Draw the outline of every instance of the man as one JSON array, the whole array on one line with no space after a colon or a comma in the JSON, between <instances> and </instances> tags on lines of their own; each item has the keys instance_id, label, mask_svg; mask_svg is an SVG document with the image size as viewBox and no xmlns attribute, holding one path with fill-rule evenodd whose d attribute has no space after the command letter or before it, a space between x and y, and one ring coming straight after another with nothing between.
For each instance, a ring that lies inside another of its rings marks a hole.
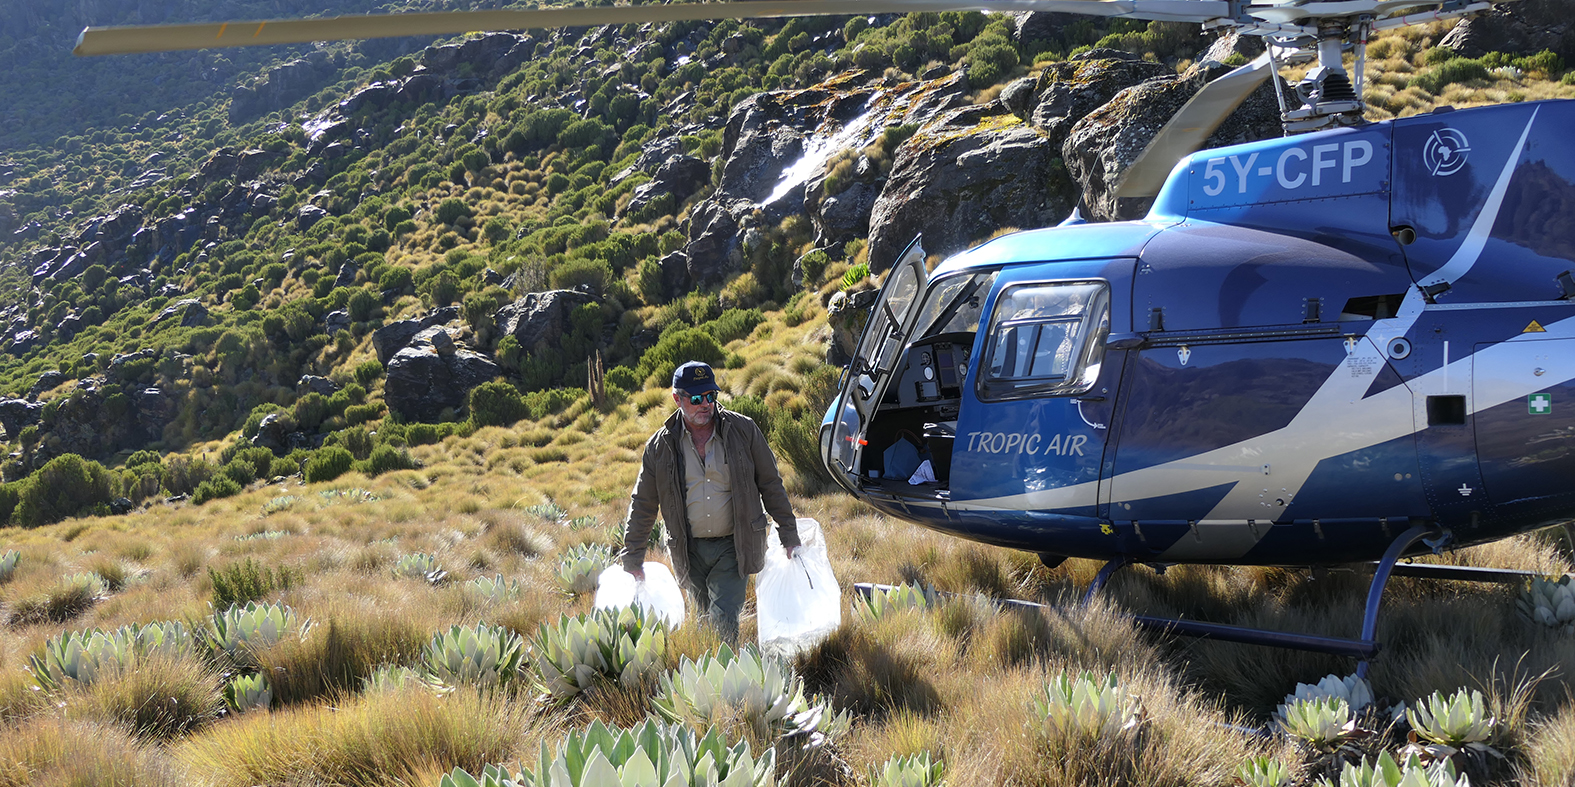
<instances>
[{"instance_id":1,"label":"man","mask_svg":"<svg viewBox=\"0 0 1575 787\"><path fill-rule=\"evenodd\" d=\"M643 565L651 531L658 514L666 521L668 545L675 576L699 608L712 619L726 642L737 645L739 615L745 599L747 578L764 567L770 516L777 523L780 539L789 558L800 544L795 517L766 437L750 418L718 407L716 397L719 389L710 365L692 360L676 368L672 380L672 395L679 408L647 442L628 513L622 566L639 580L644 580Z\"/></svg>"}]
</instances>

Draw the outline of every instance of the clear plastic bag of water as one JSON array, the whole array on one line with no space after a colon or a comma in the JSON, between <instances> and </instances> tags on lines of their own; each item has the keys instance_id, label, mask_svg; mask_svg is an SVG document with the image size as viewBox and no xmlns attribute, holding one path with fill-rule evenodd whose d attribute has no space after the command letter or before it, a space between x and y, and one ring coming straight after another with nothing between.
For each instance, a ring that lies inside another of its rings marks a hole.
<instances>
[{"instance_id":1,"label":"clear plastic bag of water","mask_svg":"<svg viewBox=\"0 0 1575 787\"><path fill-rule=\"evenodd\" d=\"M768 551L765 568L756 576L756 613L759 645L764 655L787 659L821 642L841 625L842 607L840 587L835 577L824 544L800 546L791 560L779 547Z\"/></svg>"},{"instance_id":2,"label":"clear plastic bag of water","mask_svg":"<svg viewBox=\"0 0 1575 787\"><path fill-rule=\"evenodd\" d=\"M665 564L654 562L643 563L645 581L640 581L623 569L622 565L612 565L599 575L594 605L598 609L638 606L648 615L663 618L672 630L680 628L684 622L685 610L683 595L671 571Z\"/></svg>"}]
</instances>

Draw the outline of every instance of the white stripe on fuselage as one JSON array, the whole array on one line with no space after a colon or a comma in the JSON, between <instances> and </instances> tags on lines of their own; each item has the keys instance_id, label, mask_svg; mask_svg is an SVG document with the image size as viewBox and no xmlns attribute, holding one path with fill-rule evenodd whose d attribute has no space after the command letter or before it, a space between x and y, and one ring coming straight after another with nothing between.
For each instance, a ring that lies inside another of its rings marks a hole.
<instances>
[{"instance_id":1,"label":"white stripe on fuselage","mask_svg":"<svg viewBox=\"0 0 1575 787\"><path fill-rule=\"evenodd\" d=\"M1394 319L1376 321L1365 336L1366 352L1350 353L1287 426L1241 442L1173 462L1119 474L1109 481L1121 500L1139 500L1185 493L1234 482L1234 486L1201 522L1215 531L1208 539L1182 539L1160 558L1223 558L1246 553L1268 529L1247 527L1245 519L1273 520L1282 500L1288 505L1320 461L1415 433L1414 397L1468 385L1473 361L1493 365L1500 343L1472 355L1470 347L1457 347L1455 359L1424 375L1364 399L1373 377L1350 372L1355 359L1383 353L1390 339L1406 335L1427 307L1418 288L1411 288ZM1453 283L1466 275L1477 262L1499 214L1507 188L1538 112L1534 110L1467 236L1448 262L1425 281ZM1098 482L1092 482L995 498L952 502L954 510L1051 510L1087 506L1097 498ZM1495 406L1539 389L1504 384L1468 400L1473 412ZM1545 326L1548 332L1514 337L1510 341L1575 337L1575 317ZM1575 378L1575 360L1562 362L1542 387ZM1242 472L1268 464L1268 474Z\"/></svg>"}]
</instances>

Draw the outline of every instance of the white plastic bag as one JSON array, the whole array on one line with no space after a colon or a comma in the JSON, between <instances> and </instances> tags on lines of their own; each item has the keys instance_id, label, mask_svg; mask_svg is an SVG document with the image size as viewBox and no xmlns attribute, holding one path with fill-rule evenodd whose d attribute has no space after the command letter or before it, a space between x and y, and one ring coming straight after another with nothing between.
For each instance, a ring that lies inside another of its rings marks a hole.
<instances>
[{"instance_id":1,"label":"white plastic bag","mask_svg":"<svg viewBox=\"0 0 1575 787\"><path fill-rule=\"evenodd\" d=\"M795 520L800 541L803 546L825 546L818 521L812 518L799 517ZM773 551L780 551L782 547L778 530L774 521L768 529L767 539L768 547L768 555Z\"/></svg>"},{"instance_id":2,"label":"white plastic bag","mask_svg":"<svg viewBox=\"0 0 1575 787\"><path fill-rule=\"evenodd\" d=\"M609 566L599 577L594 606L598 609L638 606L649 615L661 617L667 621L671 630L679 629L684 622L685 610L683 595L671 571L665 564L646 561L643 565L645 581L638 581L619 565Z\"/></svg>"},{"instance_id":3,"label":"white plastic bag","mask_svg":"<svg viewBox=\"0 0 1575 787\"><path fill-rule=\"evenodd\" d=\"M769 656L788 658L819 643L840 626L842 614L840 588L832 570L824 544L801 546L790 561L779 547L768 551L765 568L756 577L756 611L759 642L762 653Z\"/></svg>"}]
</instances>

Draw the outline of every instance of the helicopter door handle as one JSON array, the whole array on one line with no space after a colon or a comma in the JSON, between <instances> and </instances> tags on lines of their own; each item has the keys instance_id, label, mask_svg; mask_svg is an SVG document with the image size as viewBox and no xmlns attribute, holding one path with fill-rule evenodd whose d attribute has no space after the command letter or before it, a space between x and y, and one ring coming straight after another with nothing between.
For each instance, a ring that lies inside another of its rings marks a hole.
<instances>
[{"instance_id":1,"label":"helicopter door handle","mask_svg":"<svg viewBox=\"0 0 1575 787\"><path fill-rule=\"evenodd\" d=\"M1081 402L1101 402L1106 401L1106 396L1087 396L1085 397L1078 397L1074 399L1074 401Z\"/></svg>"},{"instance_id":2,"label":"helicopter door handle","mask_svg":"<svg viewBox=\"0 0 1575 787\"><path fill-rule=\"evenodd\" d=\"M1145 345L1149 341L1146 336L1135 334L1112 334L1107 338L1106 345L1107 349L1116 350L1126 350L1137 349Z\"/></svg>"}]
</instances>

